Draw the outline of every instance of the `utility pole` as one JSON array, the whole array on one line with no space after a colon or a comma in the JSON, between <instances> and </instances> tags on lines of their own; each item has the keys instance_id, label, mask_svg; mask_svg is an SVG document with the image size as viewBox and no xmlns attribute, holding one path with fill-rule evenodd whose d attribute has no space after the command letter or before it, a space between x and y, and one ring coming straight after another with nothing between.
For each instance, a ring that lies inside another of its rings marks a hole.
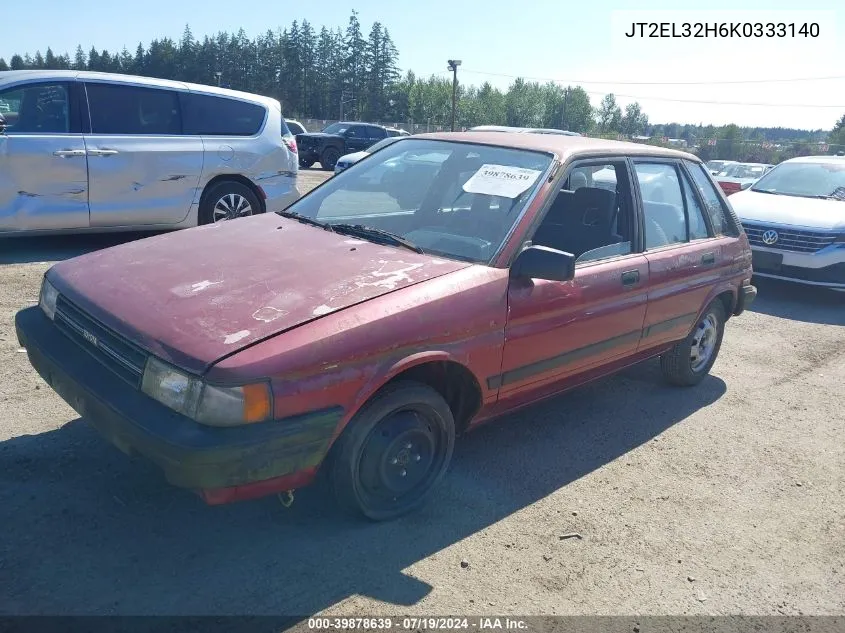
<instances>
[{"instance_id":1,"label":"utility pole","mask_svg":"<svg viewBox=\"0 0 845 633\"><path fill-rule=\"evenodd\" d=\"M456 110L457 85L457 69L460 64L461 66L461 60L448 60L448 70L453 72L452 106L451 117L451 131L455 132Z\"/></svg>"},{"instance_id":2,"label":"utility pole","mask_svg":"<svg viewBox=\"0 0 845 633\"><path fill-rule=\"evenodd\" d=\"M567 85L564 91L563 109L562 118L562 130L568 130L567 121L567 109L568 91L569 89Z\"/></svg>"}]
</instances>

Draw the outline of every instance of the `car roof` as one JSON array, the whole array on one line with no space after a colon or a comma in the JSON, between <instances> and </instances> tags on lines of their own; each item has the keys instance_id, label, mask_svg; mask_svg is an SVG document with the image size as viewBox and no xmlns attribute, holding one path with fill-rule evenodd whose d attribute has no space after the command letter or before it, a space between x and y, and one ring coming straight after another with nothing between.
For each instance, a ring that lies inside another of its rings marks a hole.
<instances>
[{"instance_id":1,"label":"car roof","mask_svg":"<svg viewBox=\"0 0 845 633\"><path fill-rule=\"evenodd\" d=\"M535 128L511 126L489 125L480 125L472 128L468 131L479 132L485 131L498 132L536 133L565 135L576 136L580 136L580 133L553 128Z\"/></svg>"},{"instance_id":2,"label":"car roof","mask_svg":"<svg viewBox=\"0 0 845 633\"><path fill-rule=\"evenodd\" d=\"M70 70L19 70L0 73L0 86L23 79L34 80L57 80L70 81L74 80L103 81L121 83L128 83L153 87L176 89L235 98L261 103L268 106L279 102L275 99L260 95L213 86L125 74Z\"/></svg>"},{"instance_id":3,"label":"car roof","mask_svg":"<svg viewBox=\"0 0 845 633\"><path fill-rule=\"evenodd\" d=\"M787 163L845 163L845 156L825 155L815 155L813 156L805 156L793 158L785 161L780 164Z\"/></svg>"},{"instance_id":4,"label":"car roof","mask_svg":"<svg viewBox=\"0 0 845 633\"><path fill-rule=\"evenodd\" d=\"M466 132L445 132L421 134L412 138L464 142L553 153L559 160L564 161L571 157L594 155L630 155L688 159L700 163L699 158L692 154L682 151L630 142L601 139L588 137L537 133L470 131Z\"/></svg>"}]
</instances>

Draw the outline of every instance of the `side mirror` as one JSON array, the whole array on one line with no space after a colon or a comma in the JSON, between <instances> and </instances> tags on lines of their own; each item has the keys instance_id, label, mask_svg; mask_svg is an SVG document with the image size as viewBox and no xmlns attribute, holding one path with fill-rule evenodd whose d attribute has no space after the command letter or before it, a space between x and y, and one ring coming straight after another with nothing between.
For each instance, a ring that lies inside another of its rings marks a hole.
<instances>
[{"instance_id":1,"label":"side mirror","mask_svg":"<svg viewBox=\"0 0 845 633\"><path fill-rule=\"evenodd\" d=\"M511 268L510 275L515 278L525 278L564 282L574 278L574 273L576 258L573 254L543 246L531 245L520 252Z\"/></svg>"}]
</instances>

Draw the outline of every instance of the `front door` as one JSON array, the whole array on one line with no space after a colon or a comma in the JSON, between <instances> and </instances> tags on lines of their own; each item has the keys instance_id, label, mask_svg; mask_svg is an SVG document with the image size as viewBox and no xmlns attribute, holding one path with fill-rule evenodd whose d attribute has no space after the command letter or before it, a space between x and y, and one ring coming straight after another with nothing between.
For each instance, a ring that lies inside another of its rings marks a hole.
<instances>
[{"instance_id":1,"label":"front door","mask_svg":"<svg viewBox=\"0 0 845 633\"><path fill-rule=\"evenodd\" d=\"M7 125L5 133L0 133L0 231L79 229L89 226L87 157L83 138L80 132L77 103L74 98L77 85L72 82L39 82L19 85L0 91L0 102Z\"/></svg>"},{"instance_id":2,"label":"front door","mask_svg":"<svg viewBox=\"0 0 845 633\"><path fill-rule=\"evenodd\" d=\"M351 125L344 133L346 148L347 153L351 153L366 150L371 144L367 131L366 126L362 125Z\"/></svg>"},{"instance_id":3,"label":"front door","mask_svg":"<svg viewBox=\"0 0 845 633\"><path fill-rule=\"evenodd\" d=\"M508 292L509 313L506 328L501 376L496 377L500 401L541 390L554 383L635 353L642 333L649 281L648 260L638 251L634 208L627 161L605 159L600 162L577 162L567 175L563 186L533 236L531 242L571 253L577 257L575 276L572 281L512 280Z\"/></svg>"},{"instance_id":4,"label":"front door","mask_svg":"<svg viewBox=\"0 0 845 633\"><path fill-rule=\"evenodd\" d=\"M134 226L175 224L185 219L196 196L203 168L204 148L202 137L183 135L179 94L175 91L124 84L88 82L86 86L92 131L84 136L89 165L91 226Z\"/></svg>"}]
</instances>

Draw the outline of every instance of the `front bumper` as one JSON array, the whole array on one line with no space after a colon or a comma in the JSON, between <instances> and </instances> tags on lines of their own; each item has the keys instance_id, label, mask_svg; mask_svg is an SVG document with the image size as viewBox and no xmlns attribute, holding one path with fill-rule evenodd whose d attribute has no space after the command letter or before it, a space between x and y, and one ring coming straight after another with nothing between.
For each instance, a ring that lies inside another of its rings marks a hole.
<instances>
[{"instance_id":1,"label":"front bumper","mask_svg":"<svg viewBox=\"0 0 845 633\"><path fill-rule=\"evenodd\" d=\"M744 312L753 302L757 296L757 288L751 284L740 287L738 294L737 303L734 310L734 316L738 316Z\"/></svg>"},{"instance_id":2,"label":"front bumper","mask_svg":"<svg viewBox=\"0 0 845 633\"><path fill-rule=\"evenodd\" d=\"M108 440L127 454L139 453L160 467L170 483L178 487L208 491L235 488L316 469L325 457L343 409L335 408L264 423L231 428L207 427L171 410L134 388L103 365L60 331L43 313L37 305L17 313L15 320L18 339L27 352L31 364L53 389Z\"/></svg>"},{"instance_id":3,"label":"front bumper","mask_svg":"<svg viewBox=\"0 0 845 633\"><path fill-rule=\"evenodd\" d=\"M299 157L300 161L313 162L319 162L320 158L320 155L317 148L312 147L308 147L304 148L300 146L298 149L299 153Z\"/></svg>"},{"instance_id":4,"label":"front bumper","mask_svg":"<svg viewBox=\"0 0 845 633\"><path fill-rule=\"evenodd\" d=\"M815 253L798 253L773 249L752 248L755 261L754 276L777 279L809 285L841 290L845 290L845 248L835 244ZM782 257L782 261L772 263L772 255L776 257Z\"/></svg>"}]
</instances>

